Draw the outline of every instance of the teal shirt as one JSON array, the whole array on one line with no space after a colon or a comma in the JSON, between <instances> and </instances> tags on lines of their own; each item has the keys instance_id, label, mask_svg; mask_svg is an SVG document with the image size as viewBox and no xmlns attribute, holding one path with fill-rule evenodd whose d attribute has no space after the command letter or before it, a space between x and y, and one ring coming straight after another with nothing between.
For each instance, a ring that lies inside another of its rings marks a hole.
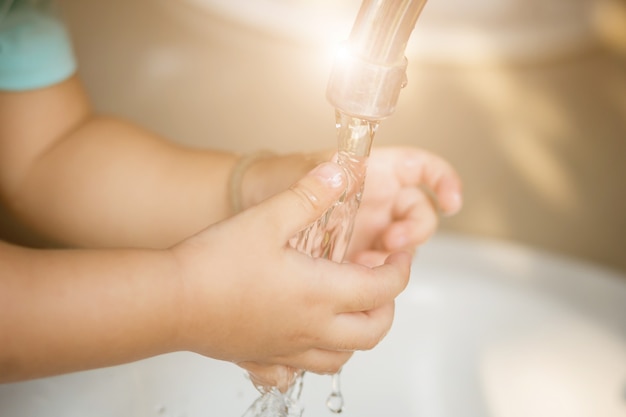
<instances>
[{"instance_id":1,"label":"teal shirt","mask_svg":"<svg viewBox=\"0 0 626 417\"><path fill-rule=\"evenodd\" d=\"M0 90L16 91L42 88L63 81L72 75L76 70L76 62L73 52L69 35L49 0L0 0Z\"/></svg>"}]
</instances>

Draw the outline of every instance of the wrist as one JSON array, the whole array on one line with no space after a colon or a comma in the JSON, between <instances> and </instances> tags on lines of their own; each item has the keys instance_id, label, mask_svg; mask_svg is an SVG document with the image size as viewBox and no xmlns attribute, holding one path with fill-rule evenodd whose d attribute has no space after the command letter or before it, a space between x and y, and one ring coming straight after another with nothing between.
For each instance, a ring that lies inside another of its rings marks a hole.
<instances>
[{"instance_id":1,"label":"wrist","mask_svg":"<svg viewBox=\"0 0 626 417\"><path fill-rule=\"evenodd\" d=\"M297 153L282 155L270 155L257 159L247 167L241 178L240 196L241 210L255 205L275 194L285 190L305 175L317 165L330 159L334 153L333 151L322 151L311 153Z\"/></svg>"},{"instance_id":2,"label":"wrist","mask_svg":"<svg viewBox=\"0 0 626 417\"><path fill-rule=\"evenodd\" d=\"M249 173L253 166L258 164L264 160L272 158L274 154L269 151L262 150L249 154L241 156L235 163L232 169L229 177L228 188L229 201L232 214L236 214L253 204L255 204L250 202L250 192L244 192L244 178L250 176Z\"/></svg>"}]
</instances>

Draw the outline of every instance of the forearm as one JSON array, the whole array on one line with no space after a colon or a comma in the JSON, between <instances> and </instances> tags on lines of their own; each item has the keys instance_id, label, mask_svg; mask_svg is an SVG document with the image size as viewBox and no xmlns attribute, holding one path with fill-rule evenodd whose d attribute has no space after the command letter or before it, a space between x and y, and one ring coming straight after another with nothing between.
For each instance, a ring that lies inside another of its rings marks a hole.
<instances>
[{"instance_id":1,"label":"forearm","mask_svg":"<svg viewBox=\"0 0 626 417\"><path fill-rule=\"evenodd\" d=\"M56 145L53 150L40 157L31 169L13 200L18 216L36 229L70 244L85 246L121 246L166 247L230 215L227 184L230 171L235 160L235 155L206 151L194 151L178 147L119 119L91 118Z\"/></svg>"},{"instance_id":2,"label":"forearm","mask_svg":"<svg viewBox=\"0 0 626 417\"><path fill-rule=\"evenodd\" d=\"M41 90L19 93L0 93L0 197L17 218L40 233L67 244L85 246L130 246L161 247L168 246L214 222L222 219L230 214L227 189L228 176L236 158L233 154L183 148L123 121L93 115L78 79L71 79L63 83Z\"/></svg>"},{"instance_id":3,"label":"forearm","mask_svg":"<svg viewBox=\"0 0 626 417\"><path fill-rule=\"evenodd\" d=\"M213 223L231 215L228 181L238 156L231 153L184 148L122 120L99 117L93 114L79 80L73 78L60 84L41 90L18 93L0 93L0 199L21 222L50 239L69 245L93 247L116 247L123 246L160 248L169 246ZM312 155L289 155L258 161L247 170L242 180L241 193L244 207L256 204L268 196L285 189L318 163L329 158L330 152Z\"/></svg>"},{"instance_id":4,"label":"forearm","mask_svg":"<svg viewBox=\"0 0 626 417\"><path fill-rule=\"evenodd\" d=\"M37 251L15 247L0 242L0 307L0 383L122 363L178 349L178 337L180 313L180 286L175 271L176 265L165 251L128 250L124 251Z\"/></svg>"}]
</instances>

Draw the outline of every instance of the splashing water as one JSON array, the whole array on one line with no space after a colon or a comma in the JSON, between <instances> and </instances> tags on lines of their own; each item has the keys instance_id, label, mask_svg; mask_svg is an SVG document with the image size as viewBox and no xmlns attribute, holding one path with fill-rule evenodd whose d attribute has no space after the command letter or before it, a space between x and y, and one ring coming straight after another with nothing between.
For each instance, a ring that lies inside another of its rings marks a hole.
<instances>
[{"instance_id":1,"label":"splashing water","mask_svg":"<svg viewBox=\"0 0 626 417\"><path fill-rule=\"evenodd\" d=\"M300 375L284 394L276 387L264 387L258 386L256 387L262 394L249 408L242 417L302 417L303 409L299 401L303 384L303 375Z\"/></svg>"},{"instance_id":2,"label":"splashing water","mask_svg":"<svg viewBox=\"0 0 626 417\"><path fill-rule=\"evenodd\" d=\"M338 137L338 152L335 161L344 169L347 180L346 189L337 202L332 206L315 222L292 238L289 243L294 248L311 256L323 258L342 263L345 256L353 229L355 217L361 201L371 145L379 123L350 116L336 111L336 122ZM301 417L303 408L300 402L304 373L301 374L287 392L282 393L275 387L257 387L262 394L245 413L243 417ZM332 376L332 388L326 404L333 413L340 413L343 409L343 397L340 390L340 373Z\"/></svg>"}]
</instances>

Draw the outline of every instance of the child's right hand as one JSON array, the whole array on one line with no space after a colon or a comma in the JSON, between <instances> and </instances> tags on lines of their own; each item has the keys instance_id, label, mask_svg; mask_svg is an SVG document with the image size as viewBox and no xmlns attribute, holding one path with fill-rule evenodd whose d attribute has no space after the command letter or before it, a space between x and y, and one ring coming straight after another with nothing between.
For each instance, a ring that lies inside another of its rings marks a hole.
<instances>
[{"instance_id":1,"label":"child's right hand","mask_svg":"<svg viewBox=\"0 0 626 417\"><path fill-rule=\"evenodd\" d=\"M289 189L233 217L215 225L173 247L172 251L180 267L181 297L178 348L197 352L213 358L234 362L251 371L258 384L284 387L296 368L318 373L336 373L355 351L373 348L387 333L392 323L394 312L394 299L408 284L411 255L402 252L390 255L384 265L374 268L349 263L339 264L303 254L286 245L289 239L321 216L337 199L346 185L342 169L333 163L323 163Z\"/></svg>"}]
</instances>

